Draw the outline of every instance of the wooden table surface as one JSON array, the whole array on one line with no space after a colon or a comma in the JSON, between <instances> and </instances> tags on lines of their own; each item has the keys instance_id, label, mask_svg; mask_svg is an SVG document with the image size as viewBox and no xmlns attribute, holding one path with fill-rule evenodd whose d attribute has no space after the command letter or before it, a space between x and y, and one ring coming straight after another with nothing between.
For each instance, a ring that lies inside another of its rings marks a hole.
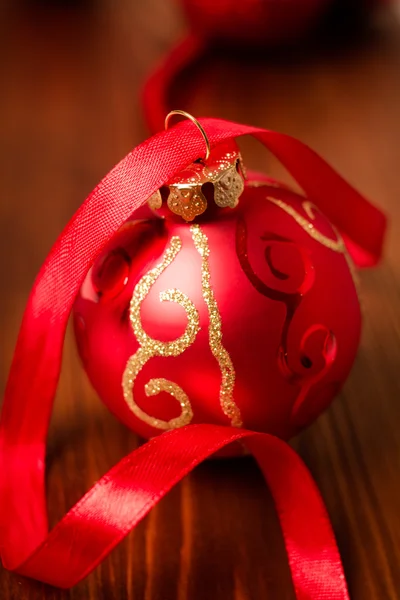
<instances>
[{"instance_id":1,"label":"wooden table surface","mask_svg":"<svg viewBox=\"0 0 400 600\"><path fill-rule=\"evenodd\" d=\"M400 154L400 28L392 16L377 23L376 31L354 43L328 50L320 48L261 58L216 55L191 73L175 92L175 105L199 115L221 116L289 133L308 143L332 163L348 180L388 212L391 222L384 263L377 269L361 273L364 320L363 335L358 357L342 394L319 420L292 442L314 475L325 500L338 541L352 598L356 600L394 600L400 598ZM140 108L139 90L146 73L184 28L177 4L166 0L81 2L32 2L3 2L0 9L0 170L0 279L1 383L4 387L22 313L35 274L63 225L108 169L147 135ZM294 598L280 531L268 491L253 461L249 458L205 463L172 491L93 574L71 591L61 591L0 571L0 599L127 599L132 600L269 599L288 600ZM136 438L107 412L91 389L82 371L70 331L65 345L64 366L49 437L48 456L48 501L51 523L55 523L103 473L138 444ZM287 174L254 143L243 144L247 164L288 180Z\"/></svg>"}]
</instances>

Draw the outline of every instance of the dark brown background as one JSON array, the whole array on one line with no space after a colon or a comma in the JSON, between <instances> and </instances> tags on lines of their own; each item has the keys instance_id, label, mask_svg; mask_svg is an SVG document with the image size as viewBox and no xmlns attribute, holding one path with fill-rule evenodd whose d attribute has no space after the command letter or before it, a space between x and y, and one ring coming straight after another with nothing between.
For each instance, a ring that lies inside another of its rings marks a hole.
<instances>
[{"instance_id":1,"label":"dark brown background","mask_svg":"<svg viewBox=\"0 0 400 600\"><path fill-rule=\"evenodd\" d=\"M391 220L385 261L379 269L361 274L365 323L358 359L344 390L331 409L293 443L313 473L327 505L338 540L352 599L400 599L400 307L400 28L392 15L377 22L375 31L344 47L329 49L317 47L280 56L274 53L263 59L241 56L213 57L180 82L174 107L189 108L195 114L221 116L291 133L314 147L357 187L387 211ZM0 232L0 279L1 383L4 387L22 312L33 278L57 234L90 190L115 162L148 135L142 119L138 93L145 74L183 29L178 7L164 0L75 3L32 2L24 6L3 2L0 9ZM164 600L294 598L279 528L267 489L251 459L206 463L179 485L91 576L71 591L64 592L0 571L0 599L95 599ZM65 348L65 363L50 434L48 470L49 509L53 524L103 473L138 443L135 438L109 414L92 392L81 370L70 333ZM287 175L254 144L244 143L246 163L285 179Z\"/></svg>"}]
</instances>

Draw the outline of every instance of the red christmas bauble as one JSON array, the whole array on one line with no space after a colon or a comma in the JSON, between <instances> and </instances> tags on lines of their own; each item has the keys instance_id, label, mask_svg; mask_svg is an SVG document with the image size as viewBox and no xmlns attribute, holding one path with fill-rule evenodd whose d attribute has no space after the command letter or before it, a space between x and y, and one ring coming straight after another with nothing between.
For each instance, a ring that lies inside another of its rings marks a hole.
<instances>
[{"instance_id":1,"label":"red christmas bauble","mask_svg":"<svg viewBox=\"0 0 400 600\"><path fill-rule=\"evenodd\" d=\"M237 426L273 434L286 439L314 420L330 403L348 375L358 348L361 321L359 304L351 262L339 233L307 198L263 176L249 176L244 185L238 150L232 144L215 148L207 164L195 163L178 175L150 200L155 213L153 218L128 221L108 245L88 273L75 303L74 320L80 355L91 382L107 406L129 427L145 438L190 423L211 423Z\"/></svg>"},{"instance_id":2,"label":"red christmas bauble","mask_svg":"<svg viewBox=\"0 0 400 600\"><path fill-rule=\"evenodd\" d=\"M243 0L239 2L235 0L183 0L183 5L190 24L193 30L199 35L215 42L243 42L253 44L271 43L289 40L300 36L310 29L332 0Z\"/></svg>"}]
</instances>

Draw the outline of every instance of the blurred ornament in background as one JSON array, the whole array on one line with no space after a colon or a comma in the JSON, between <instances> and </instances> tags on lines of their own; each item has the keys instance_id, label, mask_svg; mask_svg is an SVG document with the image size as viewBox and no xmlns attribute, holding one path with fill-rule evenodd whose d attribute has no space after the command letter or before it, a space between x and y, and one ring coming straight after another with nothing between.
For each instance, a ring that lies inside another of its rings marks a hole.
<instances>
[{"instance_id":1,"label":"blurred ornament in background","mask_svg":"<svg viewBox=\"0 0 400 600\"><path fill-rule=\"evenodd\" d=\"M375 10L391 4L391 0L244 0L240 2L233 0L179 0L189 27L189 34L170 50L146 80L143 88L142 101L144 114L151 133L159 131L163 124L164 116L171 108L173 91L180 75L188 72L189 79L193 79L193 69L198 62L208 63L215 59L215 53L222 54L228 58L245 57L250 61L264 57L274 63L279 54L291 53L311 56L316 53L320 54L335 45L341 52L362 37ZM179 88L179 101L182 106L183 89Z\"/></svg>"},{"instance_id":2,"label":"blurred ornament in background","mask_svg":"<svg viewBox=\"0 0 400 600\"><path fill-rule=\"evenodd\" d=\"M230 0L181 0L190 27L195 34L217 44L229 43L254 45L293 42L293 38L299 38L312 28L329 4L330 0L245 0L240 1Z\"/></svg>"},{"instance_id":3,"label":"blurred ornament in background","mask_svg":"<svg viewBox=\"0 0 400 600\"><path fill-rule=\"evenodd\" d=\"M272 46L278 44L291 44L303 40L307 34L329 22L331 18L331 13L339 13L344 24L350 15L366 13L375 7L389 4L391 0L244 0L240 3L233 0L221 0L217 2L210 0L180 0L191 30L194 34L205 39L214 44L221 45L229 43L254 46Z\"/></svg>"}]
</instances>

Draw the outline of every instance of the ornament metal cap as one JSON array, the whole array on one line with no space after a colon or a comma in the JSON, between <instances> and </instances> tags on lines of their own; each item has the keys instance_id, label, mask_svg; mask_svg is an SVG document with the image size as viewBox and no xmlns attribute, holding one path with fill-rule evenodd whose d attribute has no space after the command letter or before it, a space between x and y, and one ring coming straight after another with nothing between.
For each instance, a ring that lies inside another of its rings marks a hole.
<instances>
[{"instance_id":1,"label":"ornament metal cap","mask_svg":"<svg viewBox=\"0 0 400 600\"><path fill-rule=\"evenodd\" d=\"M186 221L192 221L206 211L208 205L207 196L204 186L212 183L214 203L221 208L235 208L244 189L245 174L240 152L236 144L220 144L212 150L206 132L197 119L185 111L175 110L169 113L164 121L167 130L171 116L179 115L189 119L199 130L203 137L206 145L206 153L204 158L199 158L168 181L165 187L168 192L167 205L171 212L182 217ZM158 189L149 199L148 203L151 209L156 210L160 209L163 201L161 193Z\"/></svg>"}]
</instances>

